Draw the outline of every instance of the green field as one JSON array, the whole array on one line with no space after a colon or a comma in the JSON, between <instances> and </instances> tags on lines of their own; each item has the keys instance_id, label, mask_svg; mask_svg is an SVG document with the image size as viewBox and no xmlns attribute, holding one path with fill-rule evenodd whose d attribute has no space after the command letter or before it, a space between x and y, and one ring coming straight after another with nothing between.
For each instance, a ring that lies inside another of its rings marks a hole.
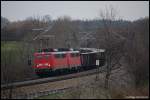
<instances>
[{"instance_id":1,"label":"green field","mask_svg":"<svg viewBox=\"0 0 150 100\"><path fill-rule=\"evenodd\" d=\"M25 46L23 42L9 41L6 42L2 41L1 42L1 80L4 84L6 82L4 81L10 80L14 80L12 81L17 80L22 80L26 77L29 77L31 69L32 69L31 66L28 66L28 57L31 56L32 56L33 52L30 51L27 47L28 46Z\"/></svg>"},{"instance_id":2,"label":"green field","mask_svg":"<svg viewBox=\"0 0 150 100\"><path fill-rule=\"evenodd\" d=\"M24 43L19 41L1 41L1 55L2 53L1 58L4 54L4 56L8 56L12 54L15 58L16 54L19 58L19 55L22 55L33 52L33 48L30 48L24 45Z\"/></svg>"},{"instance_id":3,"label":"green field","mask_svg":"<svg viewBox=\"0 0 150 100\"><path fill-rule=\"evenodd\" d=\"M21 62L23 66L23 61L29 60L28 59L29 55L31 58L33 55L34 49L30 47L30 49L28 45L24 45L26 44L24 42L16 41L8 41L4 42L6 41L1 41L1 63L2 61L1 65L2 65L5 63L3 62L8 63L13 63L15 65L21 64Z\"/></svg>"},{"instance_id":4,"label":"green field","mask_svg":"<svg viewBox=\"0 0 150 100\"><path fill-rule=\"evenodd\" d=\"M17 50L19 48L21 48L21 43L14 41L13 41L9 42L11 41L7 42L1 41L1 47L2 53L4 51Z\"/></svg>"},{"instance_id":5,"label":"green field","mask_svg":"<svg viewBox=\"0 0 150 100\"><path fill-rule=\"evenodd\" d=\"M21 50L19 49L22 48L20 43L18 42L13 41L11 42L7 42L1 41L1 59L2 65L4 60L6 63L9 62L10 59L13 59L14 62L17 58L18 59L19 56L15 56L19 54L17 53Z\"/></svg>"}]
</instances>

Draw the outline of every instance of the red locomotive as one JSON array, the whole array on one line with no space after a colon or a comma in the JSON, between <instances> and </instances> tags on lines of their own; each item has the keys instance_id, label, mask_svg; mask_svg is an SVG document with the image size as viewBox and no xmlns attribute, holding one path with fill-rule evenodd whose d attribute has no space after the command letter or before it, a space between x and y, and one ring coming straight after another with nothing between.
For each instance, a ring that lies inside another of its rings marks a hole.
<instances>
[{"instance_id":1,"label":"red locomotive","mask_svg":"<svg viewBox=\"0 0 150 100\"><path fill-rule=\"evenodd\" d=\"M37 74L43 74L51 72L49 71L54 71L59 69L60 70L65 69L69 69L76 68L80 66L81 66L80 53L79 51L67 50L69 51L59 50L59 51L54 49L53 51L44 52L40 52L34 53L34 63L33 67L35 70Z\"/></svg>"}]
</instances>

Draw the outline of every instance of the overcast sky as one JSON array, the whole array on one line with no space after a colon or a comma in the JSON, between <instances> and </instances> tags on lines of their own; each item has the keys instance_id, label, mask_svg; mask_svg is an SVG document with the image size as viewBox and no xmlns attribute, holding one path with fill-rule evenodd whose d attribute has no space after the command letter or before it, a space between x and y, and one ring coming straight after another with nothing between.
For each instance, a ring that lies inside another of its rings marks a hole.
<instances>
[{"instance_id":1,"label":"overcast sky","mask_svg":"<svg viewBox=\"0 0 150 100\"><path fill-rule=\"evenodd\" d=\"M7 18L11 21L23 20L31 16L39 16L50 15L52 19L56 19L61 16L67 15L71 17L73 19L91 19L98 18L99 16L100 8L101 10L105 9L106 6L112 5L118 12L118 16L126 20L130 20L132 21L138 19L142 17L149 16L149 1L1 1L1 14L2 16Z\"/></svg>"}]
</instances>

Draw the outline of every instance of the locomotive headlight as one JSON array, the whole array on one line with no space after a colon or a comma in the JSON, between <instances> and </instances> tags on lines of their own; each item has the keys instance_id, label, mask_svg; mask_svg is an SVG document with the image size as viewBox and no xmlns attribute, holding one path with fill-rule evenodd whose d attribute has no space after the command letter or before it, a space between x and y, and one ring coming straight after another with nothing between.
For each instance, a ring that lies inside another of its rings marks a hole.
<instances>
[{"instance_id":1,"label":"locomotive headlight","mask_svg":"<svg viewBox=\"0 0 150 100\"><path fill-rule=\"evenodd\" d=\"M48 63L43 64L46 66L50 66L50 64Z\"/></svg>"},{"instance_id":2,"label":"locomotive headlight","mask_svg":"<svg viewBox=\"0 0 150 100\"><path fill-rule=\"evenodd\" d=\"M38 67L39 67L39 63L38 65L35 66Z\"/></svg>"},{"instance_id":3,"label":"locomotive headlight","mask_svg":"<svg viewBox=\"0 0 150 100\"><path fill-rule=\"evenodd\" d=\"M47 65L50 66L50 64Z\"/></svg>"},{"instance_id":4,"label":"locomotive headlight","mask_svg":"<svg viewBox=\"0 0 150 100\"><path fill-rule=\"evenodd\" d=\"M48 63L43 64L46 66L48 66Z\"/></svg>"},{"instance_id":5,"label":"locomotive headlight","mask_svg":"<svg viewBox=\"0 0 150 100\"><path fill-rule=\"evenodd\" d=\"M42 66L42 64L37 64L37 67Z\"/></svg>"}]
</instances>

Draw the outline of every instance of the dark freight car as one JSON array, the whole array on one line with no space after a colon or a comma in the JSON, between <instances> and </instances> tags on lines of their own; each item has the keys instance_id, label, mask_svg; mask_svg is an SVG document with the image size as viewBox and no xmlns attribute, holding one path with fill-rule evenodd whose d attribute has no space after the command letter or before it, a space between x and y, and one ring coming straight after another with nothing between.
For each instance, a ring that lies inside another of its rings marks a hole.
<instances>
[{"instance_id":1,"label":"dark freight car","mask_svg":"<svg viewBox=\"0 0 150 100\"><path fill-rule=\"evenodd\" d=\"M94 67L99 66L100 67L105 65L105 54L104 50L100 50L99 52L95 52L81 53L80 57L81 55L81 63L83 67L89 67L93 66ZM96 65L96 61L100 62L99 63L99 65Z\"/></svg>"},{"instance_id":2,"label":"dark freight car","mask_svg":"<svg viewBox=\"0 0 150 100\"><path fill-rule=\"evenodd\" d=\"M96 66L96 64L97 54L95 53L82 53L81 56L81 62L82 66L86 67L85 66L87 67L90 66Z\"/></svg>"}]
</instances>

